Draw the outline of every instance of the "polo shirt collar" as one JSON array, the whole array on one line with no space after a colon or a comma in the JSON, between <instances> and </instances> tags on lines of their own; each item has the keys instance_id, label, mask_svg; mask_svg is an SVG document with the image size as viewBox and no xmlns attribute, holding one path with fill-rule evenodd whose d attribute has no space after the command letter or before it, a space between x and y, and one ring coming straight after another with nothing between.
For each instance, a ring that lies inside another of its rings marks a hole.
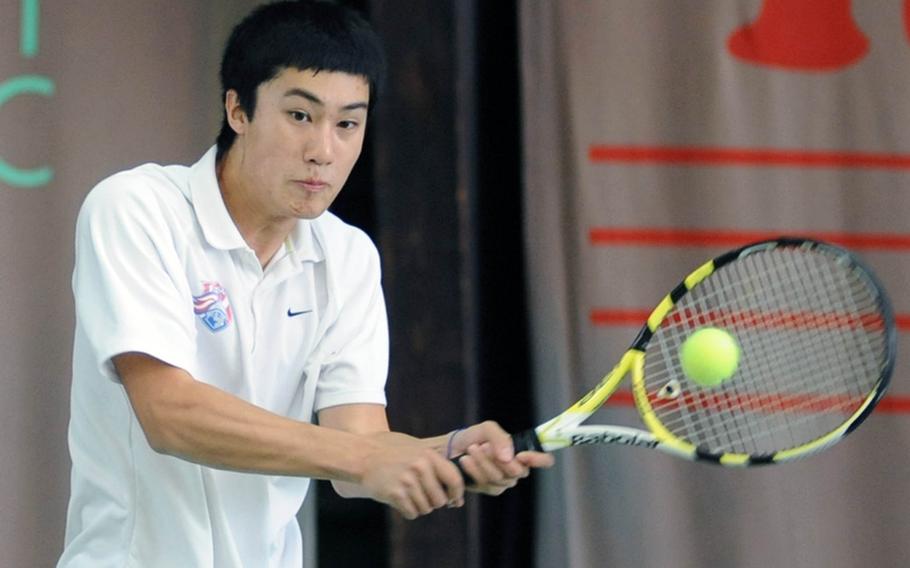
<instances>
[{"instance_id":1,"label":"polo shirt collar","mask_svg":"<svg viewBox=\"0 0 910 568\"><path fill-rule=\"evenodd\" d=\"M239 248L249 248L230 216L219 189L215 168L216 147L212 146L197 163L192 166L189 182L192 202L195 213L204 235L209 244L218 249L229 250Z\"/></svg>"},{"instance_id":2,"label":"polo shirt collar","mask_svg":"<svg viewBox=\"0 0 910 568\"><path fill-rule=\"evenodd\" d=\"M196 216L206 239L211 246L225 251L239 248L249 248L239 231L228 211L219 188L215 169L217 148L213 145L197 163L192 166L189 180L191 199ZM286 251L300 262L318 262L324 260L324 253L314 234L316 220L300 220L285 242Z\"/></svg>"},{"instance_id":3,"label":"polo shirt collar","mask_svg":"<svg viewBox=\"0 0 910 568\"><path fill-rule=\"evenodd\" d=\"M300 220L293 231L287 238L285 246L289 253L296 256L300 262L319 262L325 259L324 253L315 236L315 224L318 220Z\"/></svg>"}]
</instances>

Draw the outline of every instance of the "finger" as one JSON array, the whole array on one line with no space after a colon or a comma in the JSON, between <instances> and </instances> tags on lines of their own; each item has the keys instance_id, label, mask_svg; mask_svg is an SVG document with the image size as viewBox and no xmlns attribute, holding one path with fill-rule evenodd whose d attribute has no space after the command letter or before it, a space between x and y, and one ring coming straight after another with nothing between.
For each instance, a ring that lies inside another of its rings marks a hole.
<instances>
[{"instance_id":1,"label":"finger","mask_svg":"<svg viewBox=\"0 0 910 568\"><path fill-rule=\"evenodd\" d=\"M457 459L460 468L464 478L468 484L468 489L475 490L488 482L481 470L476 463L475 459L468 454L465 454Z\"/></svg>"},{"instance_id":2,"label":"finger","mask_svg":"<svg viewBox=\"0 0 910 568\"><path fill-rule=\"evenodd\" d=\"M499 461L498 459L494 461L491 455L492 449L485 444L481 447L482 453L473 453L474 457L481 456L477 463L488 472L493 472L493 482L499 483L503 480L509 478L525 478L529 473L529 469L525 464L516 460L505 462Z\"/></svg>"},{"instance_id":3,"label":"finger","mask_svg":"<svg viewBox=\"0 0 910 568\"><path fill-rule=\"evenodd\" d=\"M502 471L507 464L502 464L494 460L484 452L482 448L473 445L468 451L469 460L465 460L471 466L479 485L488 485L504 487L508 487L514 484L514 477L508 472Z\"/></svg>"},{"instance_id":4,"label":"finger","mask_svg":"<svg viewBox=\"0 0 910 568\"><path fill-rule=\"evenodd\" d=\"M431 513L434 509L431 505L428 497L424 489L423 484L419 482L415 482L414 484L409 486L407 490L411 502L418 515L425 515Z\"/></svg>"},{"instance_id":5,"label":"finger","mask_svg":"<svg viewBox=\"0 0 910 568\"><path fill-rule=\"evenodd\" d=\"M453 447L459 453L465 453L467 448L472 444L489 443L493 453L499 461L511 461L514 456L514 449L510 435L494 421L485 421L459 432Z\"/></svg>"},{"instance_id":6,"label":"finger","mask_svg":"<svg viewBox=\"0 0 910 568\"><path fill-rule=\"evenodd\" d=\"M440 479L435 462L439 461L432 457L425 465L420 468L420 479L423 493L429 504L434 509L440 508L451 502L447 494L445 481Z\"/></svg>"},{"instance_id":7,"label":"finger","mask_svg":"<svg viewBox=\"0 0 910 568\"><path fill-rule=\"evenodd\" d=\"M478 477L475 477L481 485L495 484L502 480L503 474L493 462L488 454L487 449L481 446L473 445L467 449L468 454L471 458L470 462L474 467L474 471L478 472Z\"/></svg>"},{"instance_id":8,"label":"finger","mask_svg":"<svg viewBox=\"0 0 910 568\"><path fill-rule=\"evenodd\" d=\"M525 451L516 455L516 460L530 468L547 468L552 467L555 463L555 459L553 455L548 453L543 452Z\"/></svg>"},{"instance_id":9,"label":"finger","mask_svg":"<svg viewBox=\"0 0 910 568\"><path fill-rule=\"evenodd\" d=\"M410 501L414 509L418 515L424 515L432 512L433 508L424 487L426 475L423 470L428 466L421 464L421 460L417 459L404 473L403 471L398 481L406 496Z\"/></svg>"},{"instance_id":10,"label":"finger","mask_svg":"<svg viewBox=\"0 0 910 568\"><path fill-rule=\"evenodd\" d=\"M500 462L511 462L514 457L514 446L510 435L504 430L495 421L487 421L481 424L485 428L487 435L486 439L492 448L493 453Z\"/></svg>"},{"instance_id":11,"label":"finger","mask_svg":"<svg viewBox=\"0 0 910 568\"><path fill-rule=\"evenodd\" d=\"M444 490L447 496L447 503L451 506L461 506L463 503L463 496L465 488L465 480L458 468L455 464L446 459L439 456L439 459L434 460L435 472L437 477L441 482L445 489Z\"/></svg>"},{"instance_id":12,"label":"finger","mask_svg":"<svg viewBox=\"0 0 910 568\"><path fill-rule=\"evenodd\" d=\"M465 455L462 459L463 466L466 472L474 479L478 479L479 481L473 482L468 489L472 492L495 496L503 493L510 487L516 483L516 480L494 482L485 478L484 470L479 466L474 458L469 455Z\"/></svg>"},{"instance_id":13,"label":"finger","mask_svg":"<svg viewBox=\"0 0 910 568\"><path fill-rule=\"evenodd\" d=\"M413 520L417 518L418 514L417 510L409 496L407 491L402 488L399 493L389 503L404 517L409 520Z\"/></svg>"}]
</instances>

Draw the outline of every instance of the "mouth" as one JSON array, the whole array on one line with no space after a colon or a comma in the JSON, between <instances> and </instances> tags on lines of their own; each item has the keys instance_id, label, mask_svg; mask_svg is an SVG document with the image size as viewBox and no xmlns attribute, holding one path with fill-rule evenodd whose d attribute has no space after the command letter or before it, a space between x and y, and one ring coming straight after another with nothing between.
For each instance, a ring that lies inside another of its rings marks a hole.
<instances>
[{"instance_id":1,"label":"mouth","mask_svg":"<svg viewBox=\"0 0 910 568\"><path fill-rule=\"evenodd\" d=\"M326 190L329 186L328 182L322 180L317 178L309 178L305 179L299 179L293 180L294 184L303 189L310 192L320 192Z\"/></svg>"}]
</instances>

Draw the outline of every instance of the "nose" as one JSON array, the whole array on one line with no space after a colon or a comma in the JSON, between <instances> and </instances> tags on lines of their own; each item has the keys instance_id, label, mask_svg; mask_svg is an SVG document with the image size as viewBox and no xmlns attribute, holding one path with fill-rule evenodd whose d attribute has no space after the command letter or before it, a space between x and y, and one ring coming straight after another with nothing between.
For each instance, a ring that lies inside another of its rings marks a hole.
<instances>
[{"instance_id":1,"label":"nose","mask_svg":"<svg viewBox=\"0 0 910 568\"><path fill-rule=\"evenodd\" d=\"M334 134L330 124L318 124L312 131L312 136L308 139L305 151L305 161L318 165L326 165L331 163L334 155Z\"/></svg>"}]
</instances>

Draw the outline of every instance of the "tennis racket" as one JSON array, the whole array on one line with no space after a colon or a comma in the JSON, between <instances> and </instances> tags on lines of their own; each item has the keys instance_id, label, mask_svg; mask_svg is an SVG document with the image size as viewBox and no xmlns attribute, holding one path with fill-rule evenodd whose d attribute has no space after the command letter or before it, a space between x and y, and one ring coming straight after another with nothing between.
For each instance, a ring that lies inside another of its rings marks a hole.
<instances>
[{"instance_id":1,"label":"tennis racket","mask_svg":"<svg viewBox=\"0 0 910 568\"><path fill-rule=\"evenodd\" d=\"M659 303L617 365L595 387L571 407L541 425L513 436L515 450L551 451L587 444L618 444L656 449L681 458L735 467L780 463L805 457L832 446L860 425L885 393L895 362L896 336L893 313L884 289L869 268L847 250L815 240L787 237L755 243L720 255L694 270ZM717 386L703 387L686 376L681 367L679 349L689 335L706 326L720 328L733 335L742 348L736 373ZM647 430L620 426L581 425L613 395L629 375L635 406Z\"/></svg>"}]
</instances>

